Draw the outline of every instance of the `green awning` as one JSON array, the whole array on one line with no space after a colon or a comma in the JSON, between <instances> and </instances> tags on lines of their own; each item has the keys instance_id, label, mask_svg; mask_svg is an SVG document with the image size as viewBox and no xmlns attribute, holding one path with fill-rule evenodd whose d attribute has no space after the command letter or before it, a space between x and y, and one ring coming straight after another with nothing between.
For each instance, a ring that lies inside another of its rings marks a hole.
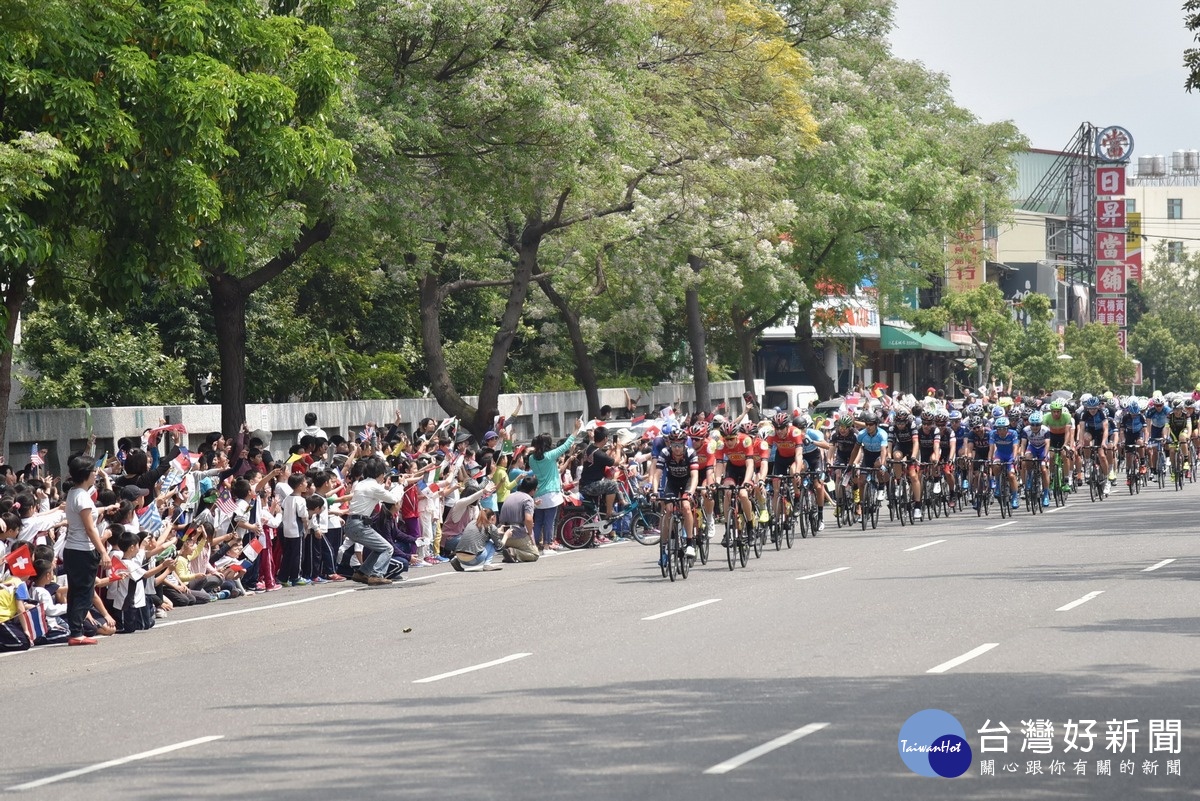
<instances>
[{"instance_id":1,"label":"green awning","mask_svg":"<svg viewBox=\"0 0 1200 801\"><path fill-rule=\"evenodd\" d=\"M934 333L922 333L881 324L881 333L880 346L881 350L923 350L939 352L957 352L960 348L956 344Z\"/></svg>"},{"instance_id":2,"label":"green awning","mask_svg":"<svg viewBox=\"0 0 1200 801\"><path fill-rule=\"evenodd\" d=\"M922 347L926 350L941 352L956 352L960 349L958 345L936 334L930 332L919 335L922 342Z\"/></svg>"},{"instance_id":3,"label":"green awning","mask_svg":"<svg viewBox=\"0 0 1200 801\"><path fill-rule=\"evenodd\" d=\"M924 347L921 337L915 332L887 325L881 325L880 350L916 350Z\"/></svg>"}]
</instances>

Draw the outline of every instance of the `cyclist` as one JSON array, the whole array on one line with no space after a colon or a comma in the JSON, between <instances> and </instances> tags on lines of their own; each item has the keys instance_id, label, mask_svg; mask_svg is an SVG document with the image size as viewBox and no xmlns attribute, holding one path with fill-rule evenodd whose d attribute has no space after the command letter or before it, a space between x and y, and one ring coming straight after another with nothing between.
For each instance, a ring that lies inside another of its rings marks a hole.
<instances>
[{"instance_id":1,"label":"cyclist","mask_svg":"<svg viewBox=\"0 0 1200 801\"><path fill-rule=\"evenodd\" d=\"M1192 418L1192 409L1188 407L1182 398L1177 398L1168 417L1168 424L1171 434L1170 442L1168 444L1168 458L1173 461L1175 448L1181 450L1180 456L1181 468L1186 460L1186 445L1193 435Z\"/></svg>"},{"instance_id":2,"label":"cyclist","mask_svg":"<svg viewBox=\"0 0 1200 801\"><path fill-rule=\"evenodd\" d=\"M845 472L845 468L851 464L854 452L858 442L857 433L854 427L854 420L851 415L847 414L837 418L835 430L829 440L833 453L831 476L835 482L836 497L841 500L845 495L846 489L849 485L849 477Z\"/></svg>"},{"instance_id":3,"label":"cyclist","mask_svg":"<svg viewBox=\"0 0 1200 801\"><path fill-rule=\"evenodd\" d=\"M911 455L913 459L909 469L910 485L913 490L914 518L919 521L922 516L922 495L923 485L919 476L920 464L937 465L941 455L941 433L936 425L934 412L927 409L921 413L921 423L913 439Z\"/></svg>"},{"instance_id":4,"label":"cyclist","mask_svg":"<svg viewBox=\"0 0 1200 801\"><path fill-rule=\"evenodd\" d=\"M803 437L803 456L806 468L814 487L818 512L818 531L824 531L824 508L827 502L827 495L821 471L823 453L827 452L831 447L822 434L812 427L812 420L806 415L802 415L797 422Z\"/></svg>"},{"instance_id":5,"label":"cyclist","mask_svg":"<svg viewBox=\"0 0 1200 801\"><path fill-rule=\"evenodd\" d=\"M1042 494L1041 503L1043 507L1048 507L1050 502L1050 486L1047 462L1047 445L1049 441L1049 431L1043 425L1043 414L1039 411L1034 411L1029 414L1028 424L1022 430L1020 436L1021 456L1034 459L1042 475ZM1021 479L1022 484L1028 484L1028 467L1022 458Z\"/></svg>"},{"instance_id":6,"label":"cyclist","mask_svg":"<svg viewBox=\"0 0 1200 801\"><path fill-rule=\"evenodd\" d=\"M1066 405L1062 399L1054 399L1049 406L1049 413L1043 415L1043 425L1048 429L1050 449L1062 449L1064 458L1067 464L1074 464L1076 486L1082 486L1082 463L1077 454L1072 458L1076 422L1072 414L1066 411Z\"/></svg>"},{"instance_id":7,"label":"cyclist","mask_svg":"<svg viewBox=\"0 0 1200 801\"><path fill-rule=\"evenodd\" d=\"M1147 425L1146 419L1136 398L1130 398L1120 421L1120 428L1124 436L1124 444L1126 448L1135 448L1142 461L1139 471L1140 475L1146 473L1145 458L1145 437Z\"/></svg>"},{"instance_id":8,"label":"cyclist","mask_svg":"<svg viewBox=\"0 0 1200 801\"><path fill-rule=\"evenodd\" d=\"M660 495L677 497L681 506L684 526L685 555L689 558L695 558L693 543L695 521L691 505L691 496L695 493L699 475L699 462L696 452L687 445L687 432L681 427L674 427L666 437L667 445L660 453L657 459L659 482L658 491ZM666 566L667 553L665 549L660 557L660 566Z\"/></svg>"},{"instance_id":9,"label":"cyclist","mask_svg":"<svg viewBox=\"0 0 1200 801\"><path fill-rule=\"evenodd\" d=\"M1151 398L1145 414L1150 430L1147 442L1157 442L1159 447L1163 447L1164 431L1169 421L1170 412L1162 396L1156 396ZM1151 472L1156 474L1158 469L1160 460L1156 457L1150 467Z\"/></svg>"},{"instance_id":10,"label":"cyclist","mask_svg":"<svg viewBox=\"0 0 1200 801\"><path fill-rule=\"evenodd\" d=\"M861 416L864 428L856 433L857 444L851 458L851 464L855 467L861 467L866 469L877 468L880 482L885 479L886 470L882 457L888 447L888 432L879 425L878 415L873 412L867 412ZM856 478L858 497L861 498L865 482L865 473L860 471ZM855 515L861 517L862 512L861 504L856 504Z\"/></svg>"},{"instance_id":11,"label":"cyclist","mask_svg":"<svg viewBox=\"0 0 1200 801\"><path fill-rule=\"evenodd\" d=\"M990 432L985 418L980 414L973 417L969 423L967 436L964 442L965 454L969 459L969 479L973 484L976 480L977 470L976 462L986 461L990 444ZM977 512L982 500L977 494L973 506Z\"/></svg>"},{"instance_id":12,"label":"cyclist","mask_svg":"<svg viewBox=\"0 0 1200 801\"><path fill-rule=\"evenodd\" d=\"M752 445L757 457L754 479L757 489L756 496L759 507L759 524L766 524L770 521L769 510L766 500L765 489L769 466L770 446L762 435L762 431L759 424L748 420L742 423L742 432L752 437Z\"/></svg>"},{"instance_id":13,"label":"cyclist","mask_svg":"<svg viewBox=\"0 0 1200 801\"><path fill-rule=\"evenodd\" d=\"M783 502L783 492L794 492L790 477L795 474L796 453L804 442L805 435L803 429L792 426L792 417L786 411L779 411L772 417L773 432L766 440L774 455L770 463L769 472L775 497L772 512L777 518L782 516ZM782 477L789 477L789 482L783 489L780 485Z\"/></svg>"},{"instance_id":14,"label":"cyclist","mask_svg":"<svg viewBox=\"0 0 1200 801\"><path fill-rule=\"evenodd\" d=\"M715 476L715 467L717 455L717 447L712 437L710 424L704 420L700 420L692 425L689 431L692 447L696 452L699 464L699 487L709 487L713 485ZM705 519L711 521L714 508L714 496L710 493L705 493L703 500Z\"/></svg>"},{"instance_id":15,"label":"cyclist","mask_svg":"<svg viewBox=\"0 0 1200 801\"><path fill-rule=\"evenodd\" d=\"M1007 417L1000 417L995 420L995 427L989 438L989 450L988 459L992 466L993 474L999 482L1002 475L1001 466L1007 464L1010 468L1008 477L1011 491L1010 505L1012 509L1017 509L1019 505L1017 478L1016 472L1012 468L1018 437L1015 431L1009 429L1009 421Z\"/></svg>"},{"instance_id":16,"label":"cyclist","mask_svg":"<svg viewBox=\"0 0 1200 801\"><path fill-rule=\"evenodd\" d=\"M1098 455L1099 467L1107 477L1103 492L1106 497L1111 492L1112 482L1107 444L1111 423L1100 398L1092 396L1085 401L1078 418L1077 431L1077 441L1081 443L1080 457L1084 448L1091 447L1099 449Z\"/></svg>"},{"instance_id":17,"label":"cyclist","mask_svg":"<svg viewBox=\"0 0 1200 801\"><path fill-rule=\"evenodd\" d=\"M912 419L908 410L901 406L894 411L891 429L888 433L892 452L892 457L897 463L893 466L894 480L898 483L907 479L913 494L912 498L918 498L916 486L918 483L915 465L907 476L906 465L915 452L916 446L916 430L912 424Z\"/></svg>"},{"instance_id":18,"label":"cyclist","mask_svg":"<svg viewBox=\"0 0 1200 801\"><path fill-rule=\"evenodd\" d=\"M722 486L732 486L737 488L737 499L749 525L748 534L752 534L756 520L747 488L752 487L756 474L755 465L759 457L752 436L742 433L735 421L727 421L721 425L721 442L717 445L718 463L718 480ZM728 531L725 539L721 544L728 548Z\"/></svg>"}]
</instances>

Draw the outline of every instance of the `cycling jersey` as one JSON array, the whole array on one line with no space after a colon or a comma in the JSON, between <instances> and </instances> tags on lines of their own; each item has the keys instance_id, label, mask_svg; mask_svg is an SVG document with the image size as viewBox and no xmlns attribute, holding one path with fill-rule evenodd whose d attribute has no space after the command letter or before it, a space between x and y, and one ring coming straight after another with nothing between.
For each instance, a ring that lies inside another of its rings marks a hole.
<instances>
[{"instance_id":1,"label":"cycling jersey","mask_svg":"<svg viewBox=\"0 0 1200 801\"><path fill-rule=\"evenodd\" d=\"M803 451L806 456L819 452L820 449L818 443L824 442L824 437L822 433L811 428L804 431Z\"/></svg>"},{"instance_id":2,"label":"cycling jersey","mask_svg":"<svg viewBox=\"0 0 1200 801\"><path fill-rule=\"evenodd\" d=\"M881 452L888 442L888 432L881 427L877 427L874 437L868 433L868 429L864 428L855 435L857 443L861 445L864 452L878 453Z\"/></svg>"},{"instance_id":3,"label":"cycling jersey","mask_svg":"<svg viewBox=\"0 0 1200 801\"><path fill-rule=\"evenodd\" d=\"M1026 442L1028 450L1031 456L1038 458L1045 458L1047 445L1051 436L1049 431L1044 425L1040 426L1035 430L1031 425L1026 425L1021 432L1021 440Z\"/></svg>"},{"instance_id":4,"label":"cycling jersey","mask_svg":"<svg viewBox=\"0 0 1200 801\"><path fill-rule=\"evenodd\" d=\"M803 440L802 430L789 426L782 431L778 429L766 440L769 445L775 447L775 460L794 460L798 448Z\"/></svg>"},{"instance_id":5,"label":"cycling jersey","mask_svg":"<svg viewBox=\"0 0 1200 801\"><path fill-rule=\"evenodd\" d=\"M1018 441L1018 433L1010 428L1002 435L995 431L991 432L989 439L989 444L995 446L995 451L994 458L1003 462L1011 462L1013 458L1015 445Z\"/></svg>"},{"instance_id":6,"label":"cycling jersey","mask_svg":"<svg viewBox=\"0 0 1200 801\"><path fill-rule=\"evenodd\" d=\"M702 438L692 438L691 443L695 450L701 469L714 467L716 462L718 444L711 436Z\"/></svg>"},{"instance_id":7,"label":"cycling jersey","mask_svg":"<svg viewBox=\"0 0 1200 801\"><path fill-rule=\"evenodd\" d=\"M1181 414L1174 411L1168 416L1168 422L1173 435L1177 438L1184 434L1191 420L1191 416L1185 412Z\"/></svg>"},{"instance_id":8,"label":"cycling jersey","mask_svg":"<svg viewBox=\"0 0 1200 801\"><path fill-rule=\"evenodd\" d=\"M840 464L847 464L851 457L854 448L858 441L856 434L851 428L846 430L838 429L831 436L829 441L833 446L835 450L835 463Z\"/></svg>"},{"instance_id":9,"label":"cycling jersey","mask_svg":"<svg viewBox=\"0 0 1200 801\"><path fill-rule=\"evenodd\" d=\"M1126 435L1127 439L1136 439L1142 432L1146 425L1146 418L1141 413L1133 414L1126 412L1122 417L1120 425L1122 430Z\"/></svg>"},{"instance_id":10,"label":"cycling jersey","mask_svg":"<svg viewBox=\"0 0 1200 801\"><path fill-rule=\"evenodd\" d=\"M1073 417L1063 409L1057 413L1053 412L1045 415L1043 419L1043 426L1049 430L1051 434L1057 434L1064 433L1068 427L1074 427L1075 421Z\"/></svg>"},{"instance_id":11,"label":"cycling jersey","mask_svg":"<svg viewBox=\"0 0 1200 801\"><path fill-rule=\"evenodd\" d=\"M661 477L660 482L660 492L667 488L671 489L674 494L679 494L687 489L692 472L699 470L699 463L696 452L690 448L686 448L682 454L677 457L673 449L666 448L660 454L657 460L657 466Z\"/></svg>"},{"instance_id":12,"label":"cycling jersey","mask_svg":"<svg viewBox=\"0 0 1200 801\"><path fill-rule=\"evenodd\" d=\"M929 461L932 457L935 445L940 444L941 438L940 430L935 426L927 427L924 424L917 429L916 437L918 441L922 461Z\"/></svg>"},{"instance_id":13,"label":"cycling jersey","mask_svg":"<svg viewBox=\"0 0 1200 801\"><path fill-rule=\"evenodd\" d=\"M1094 411L1090 411L1085 408L1081 415L1079 422L1083 424L1084 430L1095 435L1102 434L1105 423L1109 421L1103 409L1098 409Z\"/></svg>"},{"instance_id":14,"label":"cycling jersey","mask_svg":"<svg viewBox=\"0 0 1200 801\"><path fill-rule=\"evenodd\" d=\"M902 427L897 424L893 424L890 434L895 449L901 450L907 453L911 451L911 446L915 430L910 422L908 425Z\"/></svg>"},{"instance_id":15,"label":"cycling jersey","mask_svg":"<svg viewBox=\"0 0 1200 801\"><path fill-rule=\"evenodd\" d=\"M750 460L757 457L753 438L748 435L738 433L733 444L723 439L717 446L717 455L726 461L730 467L744 468Z\"/></svg>"},{"instance_id":16,"label":"cycling jersey","mask_svg":"<svg viewBox=\"0 0 1200 801\"><path fill-rule=\"evenodd\" d=\"M1154 407L1150 407L1145 416L1152 429L1151 434L1151 438L1161 438L1163 430L1168 423L1169 413L1164 407L1154 411Z\"/></svg>"}]
</instances>

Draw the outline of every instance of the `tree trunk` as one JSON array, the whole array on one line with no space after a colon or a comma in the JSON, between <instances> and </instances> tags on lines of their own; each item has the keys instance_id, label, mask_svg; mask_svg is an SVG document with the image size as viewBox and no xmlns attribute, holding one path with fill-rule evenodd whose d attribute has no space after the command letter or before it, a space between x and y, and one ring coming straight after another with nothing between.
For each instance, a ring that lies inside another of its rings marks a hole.
<instances>
[{"instance_id":1,"label":"tree trunk","mask_svg":"<svg viewBox=\"0 0 1200 801\"><path fill-rule=\"evenodd\" d=\"M226 273L209 275L208 281L211 297L211 303L217 334L220 374L221 432L232 435L238 431L245 420L246 386L246 306L247 296L238 279Z\"/></svg>"},{"instance_id":2,"label":"tree trunk","mask_svg":"<svg viewBox=\"0 0 1200 801\"><path fill-rule=\"evenodd\" d=\"M6 455L8 451L7 426L7 415L12 393L13 342L16 333L21 308L29 292L29 284L27 279L23 277L15 280L8 286L4 299L5 318L4 335L4 342L0 344L0 416L0 442L3 446L2 453Z\"/></svg>"},{"instance_id":3,"label":"tree trunk","mask_svg":"<svg viewBox=\"0 0 1200 801\"><path fill-rule=\"evenodd\" d=\"M568 331L576 364L575 375L585 393L588 407L588 416L593 419L599 417L600 409L599 389L594 364L582 332L578 315L564 298L553 288L549 276L543 276L538 279L539 287L558 312Z\"/></svg>"},{"instance_id":4,"label":"tree trunk","mask_svg":"<svg viewBox=\"0 0 1200 801\"><path fill-rule=\"evenodd\" d=\"M711 408L708 371L706 332L702 315L698 287L692 285L685 291L685 298L689 344L692 355L693 379L696 400L695 409L700 410L707 410ZM689 254L688 263L694 274L699 276L704 266L704 261L694 254Z\"/></svg>"},{"instance_id":5,"label":"tree trunk","mask_svg":"<svg viewBox=\"0 0 1200 801\"><path fill-rule=\"evenodd\" d=\"M800 306L796 325L797 341L797 351L810 381L815 388L820 400L828 400L836 395L836 387L833 380L825 372L823 361L816 356L813 339L813 333L811 321L812 303L807 303Z\"/></svg>"},{"instance_id":6,"label":"tree trunk","mask_svg":"<svg viewBox=\"0 0 1200 801\"><path fill-rule=\"evenodd\" d=\"M432 269L419 280L420 313L422 349L430 382L431 391L441 407L451 416L464 420L473 420L477 410L465 402L454 386L444 356L439 313L442 300L437 272Z\"/></svg>"}]
</instances>

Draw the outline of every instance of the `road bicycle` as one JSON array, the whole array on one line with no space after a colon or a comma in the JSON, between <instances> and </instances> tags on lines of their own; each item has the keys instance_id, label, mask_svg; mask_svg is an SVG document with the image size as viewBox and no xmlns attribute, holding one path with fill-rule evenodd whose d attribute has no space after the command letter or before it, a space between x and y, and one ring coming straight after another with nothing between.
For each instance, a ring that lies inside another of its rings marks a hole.
<instances>
[{"instance_id":1,"label":"road bicycle","mask_svg":"<svg viewBox=\"0 0 1200 801\"><path fill-rule=\"evenodd\" d=\"M1100 447L1092 445L1081 447L1081 455L1084 459L1085 481L1089 488L1089 497L1092 502L1103 500L1106 495L1108 479L1100 461ZM1052 487L1056 487L1056 475L1052 467L1051 481ZM1056 496L1056 505L1058 500Z\"/></svg>"},{"instance_id":2,"label":"road bicycle","mask_svg":"<svg viewBox=\"0 0 1200 801\"><path fill-rule=\"evenodd\" d=\"M687 579L691 564L691 558L686 555L686 535L681 503L682 499L678 496L664 496L655 497L664 525L665 536L660 539L660 558L659 563L663 576L674 582L677 576L681 579Z\"/></svg>"},{"instance_id":3,"label":"road bicycle","mask_svg":"<svg viewBox=\"0 0 1200 801\"><path fill-rule=\"evenodd\" d=\"M737 495L738 486L728 485L719 488L724 516L724 538L722 543L725 548L728 567L731 571L739 564L744 568L747 564L750 547L749 538L749 524Z\"/></svg>"},{"instance_id":4,"label":"road bicycle","mask_svg":"<svg viewBox=\"0 0 1200 801\"><path fill-rule=\"evenodd\" d=\"M1043 512L1042 501L1043 490L1042 481L1041 460L1031 456L1023 456L1022 460L1025 474L1025 498L1027 510L1034 515Z\"/></svg>"},{"instance_id":5,"label":"road bicycle","mask_svg":"<svg viewBox=\"0 0 1200 801\"><path fill-rule=\"evenodd\" d=\"M997 479L998 503L1000 510L1002 519L1009 517L1014 511L1011 506L1012 495L1012 491L1009 479L1012 474L1014 464L1010 461L998 461L994 463L1001 467L1000 475Z\"/></svg>"},{"instance_id":6,"label":"road bicycle","mask_svg":"<svg viewBox=\"0 0 1200 801\"><path fill-rule=\"evenodd\" d=\"M1123 450L1124 454L1124 459L1127 476L1127 485L1131 496L1140 492L1142 480L1140 471L1141 469L1141 459L1138 446L1134 445L1126 445Z\"/></svg>"},{"instance_id":7,"label":"road bicycle","mask_svg":"<svg viewBox=\"0 0 1200 801\"><path fill-rule=\"evenodd\" d=\"M977 517L989 515L993 496L993 478L987 460L974 460L975 471L974 469L973 489L974 501Z\"/></svg>"},{"instance_id":8,"label":"road bicycle","mask_svg":"<svg viewBox=\"0 0 1200 801\"><path fill-rule=\"evenodd\" d=\"M1063 448L1051 448L1050 485L1051 495L1057 508L1066 505L1068 494L1072 492L1070 471L1065 458Z\"/></svg>"},{"instance_id":9,"label":"road bicycle","mask_svg":"<svg viewBox=\"0 0 1200 801\"><path fill-rule=\"evenodd\" d=\"M879 517L880 505L877 480L878 468L874 467L867 468L860 466L856 466L852 469L859 474L866 474L860 498L861 512L860 518L861 530L866 531L869 522L873 531L877 528Z\"/></svg>"},{"instance_id":10,"label":"road bicycle","mask_svg":"<svg viewBox=\"0 0 1200 801\"><path fill-rule=\"evenodd\" d=\"M608 519L596 502L589 498L580 499L569 497L565 500L555 524L556 535L566 548L573 550L591 546L597 535L607 536L613 532L621 536L628 534L640 544L649 546L658 544L661 538L659 513L651 505L645 496L623 489L619 494L620 511L615 519Z\"/></svg>"}]
</instances>

